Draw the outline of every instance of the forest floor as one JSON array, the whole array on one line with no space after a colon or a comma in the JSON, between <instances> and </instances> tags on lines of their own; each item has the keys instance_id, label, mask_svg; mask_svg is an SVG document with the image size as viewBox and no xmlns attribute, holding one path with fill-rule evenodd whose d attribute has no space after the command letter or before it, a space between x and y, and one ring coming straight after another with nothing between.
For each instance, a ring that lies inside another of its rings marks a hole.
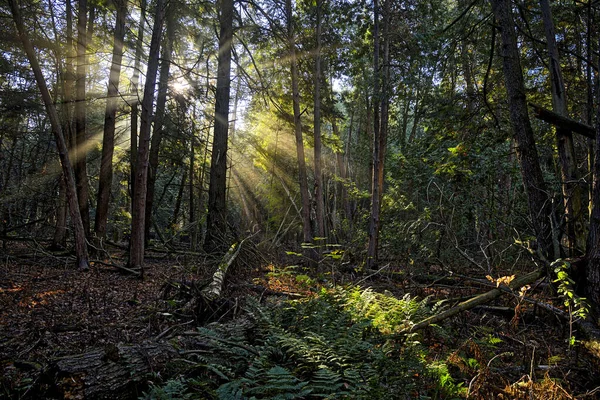
<instances>
[{"instance_id":1,"label":"forest floor","mask_svg":"<svg viewBox=\"0 0 600 400\"><path fill-rule=\"evenodd\" d=\"M170 311L168 304L173 294L173 282L178 282L177 291L184 287L190 290L198 282L205 281L213 275L207 260L197 255L180 253L176 254L149 251L146 260L145 279L140 280L112 266L125 263L125 251L114 250L111 257L95 263L88 273L73 269L70 258L54 255L29 244L17 243L4 251L0 271L0 398L37 398L32 394L40 375L53 360L117 344L141 344L156 341L174 332L192 328L201 321L188 319ZM519 301L517 296L508 295L484 306L464 312L441 323L449 334L442 342L439 336L424 332L422 338L432 360L446 360L467 387L477 379L479 386L488 385L494 393L504 393L504 398L585 399L600 398L600 363L580 345L569 346L569 324L548 312ZM248 295L263 297L271 295L298 297L311 296L319 285L331 285L331 274L328 282L259 260L252 266L247 256L243 261L234 265L228 276L222 297L228 300L233 314ZM490 288L480 284L460 282L456 284L420 283L400 267L390 267L383 271L369 275L336 274L336 283L355 283L393 294L399 298L410 292L413 296L457 299L486 291ZM492 336L497 338L492 351L482 345L481 339ZM558 301L543 291L533 294L547 302ZM469 359L479 360L480 368L463 363ZM435 266L426 271L437 276L440 271Z\"/></svg>"}]
</instances>

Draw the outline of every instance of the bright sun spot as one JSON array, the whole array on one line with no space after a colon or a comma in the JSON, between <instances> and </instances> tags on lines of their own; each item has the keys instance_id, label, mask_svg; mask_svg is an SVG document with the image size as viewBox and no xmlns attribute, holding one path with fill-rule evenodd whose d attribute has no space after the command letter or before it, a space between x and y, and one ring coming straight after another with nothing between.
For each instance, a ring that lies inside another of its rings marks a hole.
<instances>
[{"instance_id":1,"label":"bright sun spot","mask_svg":"<svg viewBox=\"0 0 600 400\"><path fill-rule=\"evenodd\" d=\"M181 94L187 91L190 87L190 86L186 79L182 78L184 77L179 77L171 82L170 85L171 89L175 92Z\"/></svg>"}]
</instances>

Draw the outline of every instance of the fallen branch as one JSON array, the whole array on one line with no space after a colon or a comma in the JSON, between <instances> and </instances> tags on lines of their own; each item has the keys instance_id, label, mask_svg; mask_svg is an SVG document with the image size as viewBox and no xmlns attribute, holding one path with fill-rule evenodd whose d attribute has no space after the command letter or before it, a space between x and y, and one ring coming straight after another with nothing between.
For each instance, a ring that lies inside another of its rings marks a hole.
<instances>
[{"instance_id":1,"label":"fallen branch","mask_svg":"<svg viewBox=\"0 0 600 400\"><path fill-rule=\"evenodd\" d=\"M473 308L486 303L498 297L504 292L503 287L498 287L461 303L457 306L430 317L400 332L403 333L411 333L451 317L459 313ZM544 275L544 269L539 269L523 276L512 280L508 286L509 289L514 290L531 283L535 281Z\"/></svg>"},{"instance_id":2,"label":"fallen branch","mask_svg":"<svg viewBox=\"0 0 600 400\"><path fill-rule=\"evenodd\" d=\"M214 274L211 283L201 291L202 297L207 301L213 301L220 296L227 271L237 257L244 242L251 238L254 234L242 240L240 243L234 243L230 248L223 258Z\"/></svg>"},{"instance_id":3,"label":"fallen branch","mask_svg":"<svg viewBox=\"0 0 600 400\"><path fill-rule=\"evenodd\" d=\"M561 128L580 134L586 137L594 139L595 137L595 128L577 121L554 112L534 103L529 103L534 112L534 116L539 119Z\"/></svg>"}]
</instances>

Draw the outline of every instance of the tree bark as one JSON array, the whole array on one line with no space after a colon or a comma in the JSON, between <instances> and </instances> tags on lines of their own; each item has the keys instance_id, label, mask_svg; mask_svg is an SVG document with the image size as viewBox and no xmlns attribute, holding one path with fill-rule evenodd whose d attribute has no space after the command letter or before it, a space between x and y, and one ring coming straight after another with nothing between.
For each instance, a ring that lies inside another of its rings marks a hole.
<instances>
[{"instance_id":1,"label":"tree bark","mask_svg":"<svg viewBox=\"0 0 600 400\"><path fill-rule=\"evenodd\" d=\"M97 239L101 240L105 239L106 234L111 188L112 184L113 170L112 160L114 151L115 129L119 90L119 83L121 72L121 67L123 52L123 45L125 33L125 23L127 8L127 4L125 0L115 0L116 12L116 16L112 60L107 92L107 99L104 124L102 153L99 177L99 186L97 198L97 205L95 221L95 235Z\"/></svg>"},{"instance_id":2,"label":"tree bark","mask_svg":"<svg viewBox=\"0 0 600 400\"><path fill-rule=\"evenodd\" d=\"M380 46L381 40L379 33L379 0L374 0L374 45L373 66L374 70L373 109L373 171L372 178L371 211L369 222L368 235L369 239L367 257L367 268L375 268L378 262L378 254L381 212L381 204L383 193L384 165L387 142L388 110L388 100L387 87L383 87L382 82L388 85L389 79L389 0L385 0L384 25L384 59L382 64L380 60ZM383 71L383 80L381 77Z\"/></svg>"},{"instance_id":3,"label":"tree bark","mask_svg":"<svg viewBox=\"0 0 600 400\"><path fill-rule=\"evenodd\" d=\"M292 94L294 121L294 127L296 144L299 180L299 184L302 204L303 240L306 243L312 243L312 234L310 216L310 206L306 165L301 120L299 85L294 26L292 4L291 0L286 0L285 5L286 9L287 27L288 43L290 59ZM311 254L307 254L309 258Z\"/></svg>"},{"instance_id":4,"label":"tree bark","mask_svg":"<svg viewBox=\"0 0 600 400\"><path fill-rule=\"evenodd\" d=\"M556 131L558 152L561 170L562 189L565 212L565 223L569 256L574 257L581 254L585 248L585 239L584 222L582 208L582 189L578 182L576 170L576 162L572 132L562 127L557 127ZM568 117L566 94L560 62L551 8L548 0L540 0L549 56L549 60L553 106L554 111L560 115Z\"/></svg>"},{"instance_id":5,"label":"tree bark","mask_svg":"<svg viewBox=\"0 0 600 400\"><path fill-rule=\"evenodd\" d=\"M596 136L594 154L593 176L592 187L591 210L588 239L587 248L587 257L585 294L596 308L600 307L600 123L597 123L596 130ZM600 102L597 109L597 121L600 121Z\"/></svg>"},{"instance_id":6,"label":"tree bark","mask_svg":"<svg viewBox=\"0 0 600 400\"><path fill-rule=\"evenodd\" d=\"M508 103L518 158L521 166L521 174L527 195L529 210L536 236L540 255L548 259L554 259L550 219L551 213L551 208L542 174L532 128L530 122L527 107L525 89L513 19L509 0L491 0L492 8L499 28L501 32L502 44L503 68L508 98Z\"/></svg>"},{"instance_id":7,"label":"tree bark","mask_svg":"<svg viewBox=\"0 0 600 400\"><path fill-rule=\"evenodd\" d=\"M141 0L140 5L140 16L135 55L133 75L131 81L131 91L135 97L131 101L131 115L130 138L130 182L131 198L133 199L133 194L135 191L135 184L137 157L137 149L139 106L140 101L138 91L140 66L143 49L143 40L145 27L147 0ZM132 214L133 212L133 200L132 201Z\"/></svg>"},{"instance_id":8,"label":"tree bark","mask_svg":"<svg viewBox=\"0 0 600 400\"><path fill-rule=\"evenodd\" d=\"M219 47L215 109L215 119L209 184L207 226L204 248L207 252L224 251L226 244L225 235L227 230L226 211L227 158L228 144L230 85L231 61L233 30L233 0L220 0L220 15L219 20L220 26Z\"/></svg>"},{"instance_id":9,"label":"tree bark","mask_svg":"<svg viewBox=\"0 0 600 400\"><path fill-rule=\"evenodd\" d=\"M323 188L322 155L321 126L321 38L322 26L321 15L323 4L323 0L316 0L316 48L315 61L314 84L314 164L315 186L316 218L316 235L321 238L325 238L325 218Z\"/></svg>"},{"instance_id":10,"label":"tree bark","mask_svg":"<svg viewBox=\"0 0 600 400\"><path fill-rule=\"evenodd\" d=\"M18 0L9 0L9 4L11 11L19 36L31 65L43 101L48 114L60 159L65 181L67 186L67 196L75 235L75 246L77 262L77 266L83 270L89 269L89 263L84 229L79 208L74 173L69 157L68 149L63 134L58 114L50 94L33 46L28 38L17 1Z\"/></svg>"},{"instance_id":11,"label":"tree bark","mask_svg":"<svg viewBox=\"0 0 600 400\"><path fill-rule=\"evenodd\" d=\"M131 270L140 270L140 277L143 278L143 270L145 239L145 213L150 139L151 121L153 109L155 85L158 69L161 35L165 9L163 0L156 0L156 12L152 34L142 105L141 120L135 179L132 206L133 210L132 219L129 266Z\"/></svg>"},{"instance_id":12,"label":"tree bark","mask_svg":"<svg viewBox=\"0 0 600 400\"><path fill-rule=\"evenodd\" d=\"M159 152L163 136L165 112L171 60L175 33L174 26L175 21L173 7L167 5L166 16L166 30L167 40L162 52L159 83L155 117L149 157L149 164L147 190L146 206L145 239L147 244L152 223L152 216L154 204L155 187L159 161Z\"/></svg>"},{"instance_id":13,"label":"tree bark","mask_svg":"<svg viewBox=\"0 0 600 400\"><path fill-rule=\"evenodd\" d=\"M87 24L87 0L79 0L78 4L77 39L77 53L76 78L75 87L76 97L74 114L75 120L75 140L76 146L74 150L74 163L79 208L86 235L89 238L90 231L89 208L89 190L87 172L86 116L86 58L88 33L86 28Z\"/></svg>"}]
</instances>

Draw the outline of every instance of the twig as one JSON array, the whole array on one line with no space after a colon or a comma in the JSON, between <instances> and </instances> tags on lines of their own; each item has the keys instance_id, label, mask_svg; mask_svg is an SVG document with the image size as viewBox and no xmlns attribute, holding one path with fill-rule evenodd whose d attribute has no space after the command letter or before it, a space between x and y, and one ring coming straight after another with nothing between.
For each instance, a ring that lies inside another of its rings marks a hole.
<instances>
[{"instance_id":1,"label":"twig","mask_svg":"<svg viewBox=\"0 0 600 400\"><path fill-rule=\"evenodd\" d=\"M190 321L184 323L176 324L178 325L173 325L164 330L164 331L155 337L154 340L157 341L164 337L166 335L175 328L180 327L185 325L189 325L190 323L194 322L194 320L190 320Z\"/></svg>"},{"instance_id":2,"label":"twig","mask_svg":"<svg viewBox=\"0 0 600 400\"><path fill-rule=\"evenodd\" d=\"M355 283L356 287L357 286L368 279L378 274L384 269L390 266L389 262L388 264L387 264L383 266L378 270L362 279Z\"/></svg>"}]
</instances>

